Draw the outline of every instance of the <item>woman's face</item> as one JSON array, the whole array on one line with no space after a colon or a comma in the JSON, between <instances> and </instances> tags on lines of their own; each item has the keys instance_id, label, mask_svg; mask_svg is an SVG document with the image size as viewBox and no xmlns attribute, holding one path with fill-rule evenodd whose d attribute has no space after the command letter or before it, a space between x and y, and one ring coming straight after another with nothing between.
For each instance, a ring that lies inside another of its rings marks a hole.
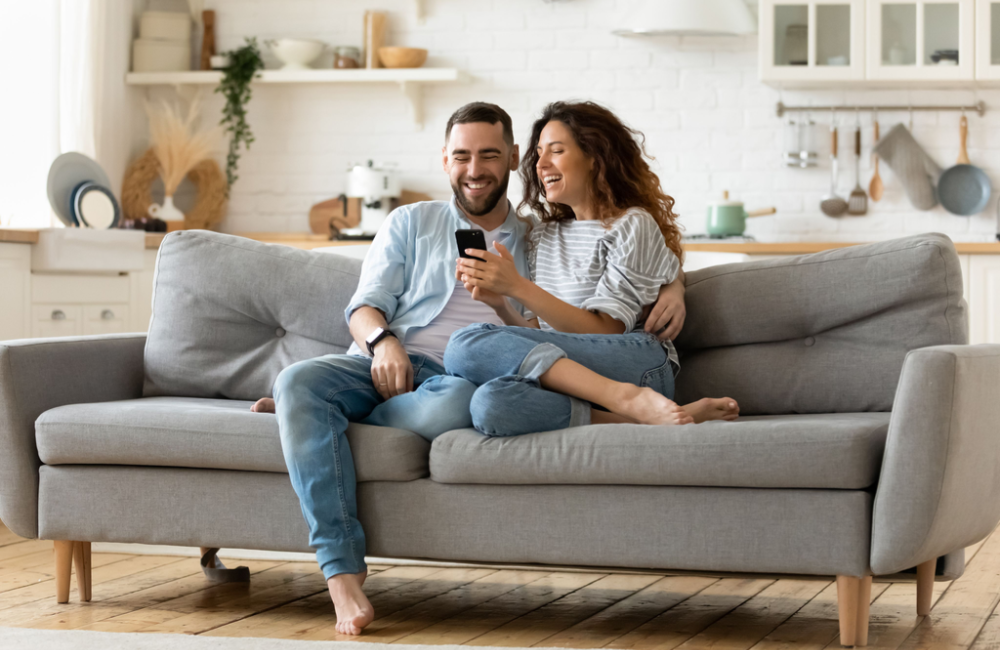
<instances>
[{"instance_id":1,"label":"woman's face","mask_svg":"<svg viewBox=\"0 0 1000 650\"><path fill-rule=\"evenodd\" d=\"M544 188L545 196L548 202L581 207L588 199L593 160L582 151L569 128L561 121L549 121L542 130L537 148L538 160L536 167L536 172Z\"/></svg>"}]
</instances>

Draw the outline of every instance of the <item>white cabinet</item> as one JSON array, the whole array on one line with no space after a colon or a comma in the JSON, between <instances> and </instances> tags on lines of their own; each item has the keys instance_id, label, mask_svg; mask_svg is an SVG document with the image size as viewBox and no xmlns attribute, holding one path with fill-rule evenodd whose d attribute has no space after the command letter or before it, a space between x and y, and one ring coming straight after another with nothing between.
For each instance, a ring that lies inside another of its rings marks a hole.
<instances>
[{"instance_id":1,"label":"white cabinet","mask_svg":"<svg viewBox=\"0 0 1000 650\"><path fill-rule=\"evenodd\" d=\"M760 76L763 81L840 81L863 80L865 76L865 57L864 0L761 0L759 4L759 46Z\"/></svg>"},{"instance_id":2,"label":"white cabinet","mask_svg":"<svg viewBox=\"0 0 1000 650\"><path fill-rule=\"evenodd\" d=\"M975 76L975 31L974 26L975 0L873 0L867 0L867 79L878 80L972 81Z\"/></svg>"},{"instance_id":3,"label":"white cabinet","mask_svg":"<svg viewBox=\"0 0 1000 650\"><path fill-rule=\"evenodd\" d=\"M991 0L976 0L976 28L975 39L976 61L976 78L980 80L1000 80L1000 2Z\"/></svg>"},{"instance_id":4,"label":"white cabinet","mask_svg":"<svg viewBox=\"0 0 1000 650\"><path fill-rule=\"evenodd\" d=\"M131 287L129 274L56 274L36 273L31 276L32 327L31 337L71 336L133 332L129 303Z\"/></svg>"},{"instance_id":5,"label":"white cabinet","mask_svg":"<svg viewBox=\"0 0 1000 650\"><path fill-rule=\"evenodd\" d=\"M971 255L969 266L969 303L970 343L1000 343L1000 256L990 255Z\"/></svg>"},{"instance_id":6,"label":"white cabinet","mask_svg":"<svg viewBox=\"0 0 1000 650\"><path fill-rule=\"evenodd\" d=\"M759 77L764 82L787 87L814 87L837 83L841 84L936 82L952 83L1000 78L1000 0L759 0Z\"/></svg>"},{"instance_id":7,"label":"white cabinet","mask_svg":"<svg viewBox=\"0 0 1000 650\"><path fill-rule=\"evenodd\" d=\"M31 319L30 308L30 245L15 243L0 243L0 340L25 338L29 337Z\"/></svg>"}]
</instances>

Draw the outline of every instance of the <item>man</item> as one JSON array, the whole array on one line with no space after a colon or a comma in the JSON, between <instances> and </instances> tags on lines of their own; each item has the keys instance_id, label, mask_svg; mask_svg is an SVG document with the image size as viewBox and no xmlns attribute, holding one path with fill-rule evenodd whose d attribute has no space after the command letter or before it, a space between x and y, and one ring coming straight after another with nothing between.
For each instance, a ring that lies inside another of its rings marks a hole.
<instances>
[{"instance_id":1,"label":"man","mask_svg":"<svg viewBox=\"0 0 1000 650\"><path fill-rule=\"evenodd\" d=\"M506 197L510 173L517 169L520 159L509 115L494 104L474 103L460 108L448 122L442 160L454 193L452 202L427 202L403 207L393 212L378 233L367 256L357 290L345 312L355 342L346 355L332 355L296 363L280 373L273 388L285 461L310 531L310 543L323 570L336 611L338 632L356 635L375 618L373 608L361 589L366 576L364 533L357 518L355 469L345 432L349 422L399 426L430 439L448 430L472 426L469 405L475 386L459 378L446 376L443 364L444 349L452 332L475 322L501 323L491 307L474 300L455 278L455 229L482 229L489 249L495 241L503 244L514 257L519 272L526 276L525 226ZM659 303L650 321L670 319ZM269 400L261 400L254 410L270 410ZM668 335L677 333L680 318L674 318Z\"/></svg>"}]
</instances>

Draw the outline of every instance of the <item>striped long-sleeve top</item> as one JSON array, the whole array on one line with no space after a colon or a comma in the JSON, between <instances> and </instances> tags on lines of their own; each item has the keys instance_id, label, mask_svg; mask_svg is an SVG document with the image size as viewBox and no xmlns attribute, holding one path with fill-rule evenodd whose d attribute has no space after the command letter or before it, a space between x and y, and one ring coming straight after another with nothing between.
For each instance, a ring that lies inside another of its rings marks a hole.
<instances>
[{"instance_id":1,"label":"striped long-sleeve top","mask_svg":"<svg viewBox=\"0 0 1000 650\"><path fill-rule=\"evenodd\" d=\"M662 234L652 216L641 208L632 208L607 228L599 221L567 221L536 223L530 235L529 268L533 281L548 292L573 306L607 314L623 323L627 333L640 328L643 308L656 301L660 287L675 281L680 269L679 259L667 248ZM679 359L671 341L663 341L669 359L679 368ZM542 330L553 330L551 326L539 319Z\"/></svg>"}]
</instances>

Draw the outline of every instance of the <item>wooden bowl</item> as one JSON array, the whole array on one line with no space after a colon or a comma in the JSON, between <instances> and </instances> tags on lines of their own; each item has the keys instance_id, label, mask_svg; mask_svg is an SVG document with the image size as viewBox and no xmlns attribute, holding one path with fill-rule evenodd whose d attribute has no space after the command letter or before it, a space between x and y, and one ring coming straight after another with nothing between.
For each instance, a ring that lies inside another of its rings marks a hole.
<instances>
[{"instance_id":1,"label":"wooden bowl","mask_svg":"<svg viewBox=\"0 0 1000 650\"><path fill-rule=\"evenodd\" d=\"M428 55L428 50L419 48L393 47L382 47L378 49L378 55L383 66L387 68L419 68L426 62Z\"/></svg>"}]
</instances>

